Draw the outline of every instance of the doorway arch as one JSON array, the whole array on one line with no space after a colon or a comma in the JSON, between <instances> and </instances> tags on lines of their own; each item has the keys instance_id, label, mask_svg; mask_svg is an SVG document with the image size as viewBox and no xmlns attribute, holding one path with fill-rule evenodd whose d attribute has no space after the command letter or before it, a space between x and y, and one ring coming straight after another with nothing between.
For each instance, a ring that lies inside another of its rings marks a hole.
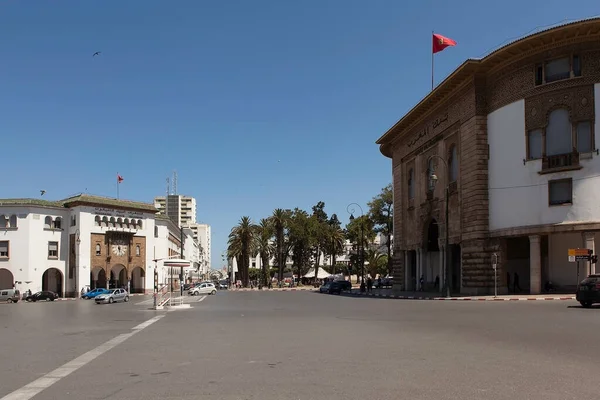
<instances>
[{"instance_id":1,"label":"doorway arch","mask_svg":"<svg viewBox=\"0 0 600 400\"><path fill-rule=\"evenodd\" d=\"M90 273L90 277L91 287L92 289L99 288L107 288L107 277L105 269L101 267L94 267Z\"/></svg>"},{"instance_id":2,"label":"doorway arch","mask_svg":"<svg viewBox=\"0 0 600 400\"><path fill-rule=\"evenodd\" d=\"M131 275L131 282L130 293L145 293L145 270L139 266L132 269Z\"/></svg>"},{"instance_id":3,"label":"doorway arch","mask_svg":"<svg viewBox=\"0 0 600 400\"><path fill-rule=\"evenodd\" d=\"M110 274L110 288L127 288L127 270L125 266L121 264L117 264L112 266Z\"/></svg>"},{"instance_id":4,"label":"doorway arch","mask_svg":"<svg viewBox=\"0 0 600 400\"><path fill-rule=\"evenodd\" d=\"M7 269L3 268L0 268L0 289L10 289L14 288L14 277L11 271Z\"/></svg>"},{"instance_id":5,"label":"doorway arch","mask_svg":"<svg viewBox=\"0 0 600 400\"><path fill-rule=\"evenodd\" d=\"M439 226L438 222L435 218L431 218L424 226L423 237L423 249L421 273L424 279L424 288L421 290L441 290L440 282L443 282L443 266L440 261L443 261L441 255L439 243Z\"/></svg>"},{"instance_id":6,"label":"doorway arch","mask_svg":"<svg viewBox=\"0 0 600 400\"><path fill-rule=\"evenodd\" d=\"M42 291L51 291L57 293L59 297L63 297L63 274L59 269L55 268L49 268L43 273L42 278Z\"/></svg>"}]
</instances>

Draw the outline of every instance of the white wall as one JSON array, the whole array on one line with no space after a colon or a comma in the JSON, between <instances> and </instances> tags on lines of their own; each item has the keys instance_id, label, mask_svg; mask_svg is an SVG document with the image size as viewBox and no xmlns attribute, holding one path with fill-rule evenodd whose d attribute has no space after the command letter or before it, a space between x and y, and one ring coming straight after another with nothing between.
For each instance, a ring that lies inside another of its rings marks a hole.
<instances>
[{"instance_id":1,"label":"white wall","mask_svg":"<svg viewBox=\"0 0 600 400\"><path fill-rule=\"evenodd\" d=\"M514 227L582 221L600 221L600 158L594 154L593 158L580 161L583 166L582 170L540 175L541 160L528 161L523 166L523 161L526 157L526 149L524 100L520 100L488 114L488 140L490 148L489 171L489 196L490 230ZM573 205L548 207L548 180L559 179L573 177ZM600 115L600 84L595 84L595 99L596 115ZM599 135L600 124L597 120L595 129L596 143L600 143Z\"/></svg>"},{"instance_id":2,"label":"white wall","mask_svg":"<svg viewBox=\"0 0 600 400\"><path fill-rule=\"evenodd\" d=\"M568 261L568 249L573 248L585 248L584 240L581 233L566 233L564 234L557 234L549 235L549 264L548 279L558 286L575 286L577 283L577 264ZM580 262L579 277L581 281L588 273L588 263ZM600 243L600 235L595 236L595 247L597 250Z\"/></svg>"}]
</instances>

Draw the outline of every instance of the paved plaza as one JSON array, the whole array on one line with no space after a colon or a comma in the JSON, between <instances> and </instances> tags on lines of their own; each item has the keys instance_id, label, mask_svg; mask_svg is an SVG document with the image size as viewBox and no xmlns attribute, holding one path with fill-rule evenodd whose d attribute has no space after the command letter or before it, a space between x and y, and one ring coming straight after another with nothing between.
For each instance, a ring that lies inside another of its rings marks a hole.
<instances>
[{"instance_id":1,"label":"paved plaza","mask_svg":"<svg viewBox=\"0 0 600 400\"><path fill-rule=\"evenodd\" d=\"M149 310L152 298L140 295L127 304L97 305L90 301L0 304L0 316L2 367L0 371L0 400L51 399L251 399L269 400L298 399L435 399L486 400L548 399L565 400L597 397L594 381L597 359L595 348L600 327L600 308L582 309L575 301L509 302L445 302L325 295L307 291L287 292L222 292L214 296L187 297L190 308L171 312Z\"/></svg>"}]
</instances>

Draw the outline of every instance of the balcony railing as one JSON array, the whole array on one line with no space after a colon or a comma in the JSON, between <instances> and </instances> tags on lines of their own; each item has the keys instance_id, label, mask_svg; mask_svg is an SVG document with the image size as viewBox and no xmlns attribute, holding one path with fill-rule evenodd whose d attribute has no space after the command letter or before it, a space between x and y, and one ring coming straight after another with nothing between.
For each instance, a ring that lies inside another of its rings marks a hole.
<instances>
[{"instance_id":1,"label":"balcony railing","mask_svg":"<svg viewBox=\"0 0 600 400\"><path fill-rule=\"evenodd\" d=\"M542 173L547 172L551 172L554 170L561 170L576 169L580 168L579 159L579 153L576 151L572 151L574 152L562 154L549 156L544 156L542 160Z\"/></svg>"}]
</instances>

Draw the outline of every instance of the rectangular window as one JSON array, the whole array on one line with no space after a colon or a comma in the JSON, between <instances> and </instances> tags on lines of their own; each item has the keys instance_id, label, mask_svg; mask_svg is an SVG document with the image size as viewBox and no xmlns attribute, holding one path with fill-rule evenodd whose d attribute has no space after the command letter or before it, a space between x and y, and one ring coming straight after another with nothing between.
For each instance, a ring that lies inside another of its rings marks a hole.
<instances>
[{"instance_id":1,"label":"rectangular window","mask_svg":"<svg viewBox=\"0 0 600 400\"><path fill-rule=\"evenodd\" d=\"M527 150L528 150L527 158L531 160L532 159L538 159L542 158L542 131L540 128L535 130L529 131L528 136L528 146Z\"/></svg>"},{"instance_id":2,"label":"rectangular window","mask_svg":"<svg viewBox=\"0 0 600 400\"><path fill-rule=\"evenodd\" d=\"M572 66L573 74L574 77L578 77L581 76L581 63L580 58L578 55L574 55L573 58Z\"/></svg>"},{"instance_id":3,"label":"rectangular window","mask_svg":"<svg viewBox=\"0 0 600 400\"><path fill-rule=\"evenodd\" d=\"M543 79L543 67L542 65L538 65L536 66L535 77L535 85L540 85L544 82Z\"/></svg>"},{"instance_id":4,"label":"rectangular window","mask_svg":"<svg viewBox=\"0 0 600 400\"><path fill-rule=\"evenodd\" d=\"M565 58L556 59L545 63L545 82L547 83L570 78L571 74L571 63L570 57L563 57Z\"/></svg>"},{"instance_id":5,"label":"rectangular window","mask_svg":"<svg viewBox=\"0 0 600 400\"><path fill-rule=\"evenodd\" d=\"M572 204L572 179L570 178L568 179L564 179L552 181L548 181L548 185L549 205L553 205Z\"/></svg>"},{"instance_id":6,"label":"rectangular window","mask_svg":"<svg viewBox=\"0 0 600 400\"><path fill-rule=\"evenodd\" d=\"M76 226L76 217L74 214L71 218L71 225L69 226Z\"/></svg>"},{"instance_id":7,"label":"rectangular window","mask_svg":"<svg viewBox=\"0 0 600 400\"><path fill-rule=\"evenodd\" d=\"M48 258L51 259L58 259L58 242L48 242Z\"/></svg>"},{"instance_id":8,"label":"rectangular window","mask_svg":"<svg viewBox=\"0 0 600 400\"><path fill-rule=\"evenodd\" d=\"M576 127L577 143L577 152L582 153L590 152L593 150L592 146L592 142L591 125L590 121L584 121L578 123Z\"/></svg>"},{"instance_id":9,"label":"rectangular window","mask_svg":"<svg viewBox=\"0 0 600 400\"><path fill-rule=\"evenodd\" d=\"M7 259L9 258L9 241L0 241L0 258Z\"/></svg>"}]
</instances>

